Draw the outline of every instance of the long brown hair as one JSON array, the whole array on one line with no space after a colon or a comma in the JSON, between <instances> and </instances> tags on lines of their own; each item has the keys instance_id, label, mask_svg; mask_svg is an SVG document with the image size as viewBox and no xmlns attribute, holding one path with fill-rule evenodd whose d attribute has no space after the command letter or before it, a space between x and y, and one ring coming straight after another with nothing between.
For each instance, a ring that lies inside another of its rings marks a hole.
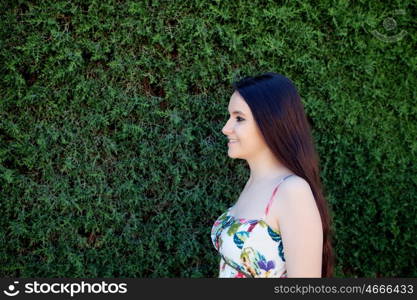
<instances>
[{"instance_id":1,"label":"long brown hair","mask_svg":"<svg viewBox=\"0 0 417 300\"><path fill-rule=\"evenodd\" d=\"M321 217L323 232L322 277L333 277L334 261L334 256L332 244L333 229L331 228L332 222L327 202L325 198L320 177L319 158L313 139L310 126L300 97L296 88L292 81L284 76L273 72L268 72L261 75L246 77L232 84L234 89L239 92L250 108L256 122L264 138L266 143L278 160L295 174L305 179L310 184Z\"/></svg>"}]
</instances>

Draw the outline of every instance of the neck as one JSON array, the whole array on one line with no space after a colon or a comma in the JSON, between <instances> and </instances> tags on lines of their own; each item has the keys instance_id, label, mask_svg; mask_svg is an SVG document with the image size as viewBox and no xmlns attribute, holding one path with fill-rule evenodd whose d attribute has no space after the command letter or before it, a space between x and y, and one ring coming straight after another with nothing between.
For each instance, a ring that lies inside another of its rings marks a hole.
<instances>
[{"instance_id":1,"label":"neck","mask_svg":"<svg viewBox=\"0 0 417 300\"><path fill-rule=\"evenodd\" d=\"M256 184L266 182L268 182L282 178L290 174L295 174L276 159L270 152L258 156L253 158L247 159L248 164L250 168L250 176L248 181L248 185Z\"/></svg>"}]
</instances>

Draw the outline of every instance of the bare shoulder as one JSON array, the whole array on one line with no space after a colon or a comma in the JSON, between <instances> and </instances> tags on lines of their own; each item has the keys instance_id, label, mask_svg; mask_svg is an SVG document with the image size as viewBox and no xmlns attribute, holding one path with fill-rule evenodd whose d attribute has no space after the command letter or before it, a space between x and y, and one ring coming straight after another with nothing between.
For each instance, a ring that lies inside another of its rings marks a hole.
<instances>
[{"instance_id":1,"label":"bare shoulder","mask_svg":"<svg viewBox=\"0 0 417 300\"><path fill-rule=\"evenodd\" d=\"M303 178L299 176L295 175L288 178L281 183L278 189L276 197L277 202L278 206L285 206L285 207L302 204L305 205L311 204L315 204L314 196L311 188L308 182Z\"/></svg>"},{"instance_id":2,"label":"bare shoulder","mask_svg":"<svg viewBox=\"0 0 417 300\"><path fill-rule=\"evenodd\" d=\"M278 190L275 201L277 205L276 211L282 239L285 248L286 264L288 273L288 277L321 277L321 270L323 247L323 229L320 214L311 188L308 182L302 178L297 176L293 176L282 182Z\"/></svg>"},{"instance_id":3,"label":"bare shoulder","mask_svg":"<svg viewBox=\"0 0 417 300\"><path fill-rule=\"evenodd\" d=\"M300 193L305 193L312 192L311 188L308 182L303 178L299 176L295 175L289 177L280 184L279 188L279 192L281 195L291 193L289 194Z\"/></svg>"},{"instance_id":4,"label":"bare shoulder","mask_svg":"<svg viewBox=\"0 0 417 300\"><path fill-rule=\"evenodd\" d=\"M285 180L280 184L274 199L272 206L272 210L275 218L278 219L283 219L284 215L288 216L289 213L294 212L294 210L302 208L309 210L311 209L315 210L317 208L313 193L311 188L308 182L303 178L297 175L293 175Z\"/></svg>"}]
</instances>

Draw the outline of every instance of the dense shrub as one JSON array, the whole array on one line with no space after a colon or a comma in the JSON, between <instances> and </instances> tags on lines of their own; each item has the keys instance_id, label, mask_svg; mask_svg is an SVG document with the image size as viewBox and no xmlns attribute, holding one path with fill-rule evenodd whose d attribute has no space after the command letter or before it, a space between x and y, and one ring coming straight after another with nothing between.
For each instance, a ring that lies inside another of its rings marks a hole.
<instances>
[{"instance_id":1,"label":"dense shrub","mask_svg":"<svg viewBox=\"0 0 417 300\"><path fill-rule=\"evenodd\" d=\"M1 5L0 144L0 275L20 277L217 277L219 258L210 241L210 227L224 209L235 201L247 178L249 171L244 161L227 157L226 137L220 132L228 117L227 107L231 92L230 83L241 76L273 71L286 75L296 83L312 126L319 153L325 192L333 213L335 231L336 277L417 277L416 207L417 189L417 140L415 2L345 1L214 1L101 1L83 1L3 1ZM392 38L383 40L374 30Z\"/></svg>"}]
</instances>

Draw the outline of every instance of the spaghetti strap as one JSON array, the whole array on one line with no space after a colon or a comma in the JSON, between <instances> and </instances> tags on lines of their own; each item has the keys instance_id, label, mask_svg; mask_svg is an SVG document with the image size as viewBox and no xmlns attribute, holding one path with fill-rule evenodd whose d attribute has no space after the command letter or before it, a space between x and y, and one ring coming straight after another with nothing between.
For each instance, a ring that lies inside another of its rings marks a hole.
<instances>
[{"instance_id":1,"label":"spaghetti strap","mask_svg":"<svg viewBox=\"0 0 417 300\"><path fill-rule=\"evenodd\" d=\"M264 215L264 219L265 219L268 213L273 200L279 186L283 181L289 177L294 175L295 174L291 174L287 176L283 178L282 178L275 188L269 201L266 207Z\"/></svg>"}]
</instances>

